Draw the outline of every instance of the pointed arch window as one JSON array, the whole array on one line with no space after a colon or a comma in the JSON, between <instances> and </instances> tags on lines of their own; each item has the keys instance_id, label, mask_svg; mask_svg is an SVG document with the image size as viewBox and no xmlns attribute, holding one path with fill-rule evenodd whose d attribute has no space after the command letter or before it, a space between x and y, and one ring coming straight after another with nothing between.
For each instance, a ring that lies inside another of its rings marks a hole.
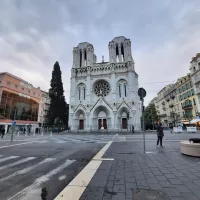
<instances>
[{"instance_id":1,"label":"pointed arch window","mask_svg":"<svg viewBox=\"0 0 200 200\"><path fill-rule=\"evenodd\" d=\"M127 96L126 85L125 83L124 85L124 92L125 98Z\"/></svg>"},{"instance_id":2,"label":"pointed arch window","mask_svg":"<svg viewBox=\"0 0 200 200\"><path fill-rule=\"evenodd\" d=\"M87 53L85 48L84 50L84 62L85 68L87 65Z\"/></svg>"},{"instance_id":3,"label":"pointed arch window","mask_svg":"<svg viewBox=\"0 0 200 200\"><path fill-rule=\"evenodd\" d=\"M121 97L121 86L119 84L118 88L119 86L119 97Z\"/></svg>"},{"instance_id":4,"label":"pointed arch window","mask_svg":"<svg viewBox=\"0 0 200 200\"><path fill-rule=\"evenodd\" d=\"M121 45L121 58L122 62L125 62L124 49L123 42Z\"/></svg>"},{"instance_id":5,"label":"pointed arch window","mask_svg":"<svg viewBox=\"0 0 200 200\"><path fill-rule=\"evenodd\" d=\"M81 88L79 88L79 101L81 98Z\"/></svg>"},{"instance_id":6,"label":"pointed arch window","mask_svg":"<svg viewBox=\"0 0 200 200\"><path fill-rule=\"evenodd\" d=\"M119 48L117 43L116 45L116 61L118 64L119 60Z\"/></svg>"},{"instance_id":7,"label":"pointed arch window","mask_svg":"<svg viewBox=\"0 0 200 200\"><path fill-rule=\"evenodd\" d=\"M83 88L83 95L85 101L85 88Z\"/></svg>"},{"instance_id":8,"label":"pointed arch window","mask_svg":"<svg viewBox=\"0 0 200 200\"><path fill-rule=\"evenodd\" d=\"M80 49L80 68L82 65L82 51Z\"/></svg>"}]
</instances>

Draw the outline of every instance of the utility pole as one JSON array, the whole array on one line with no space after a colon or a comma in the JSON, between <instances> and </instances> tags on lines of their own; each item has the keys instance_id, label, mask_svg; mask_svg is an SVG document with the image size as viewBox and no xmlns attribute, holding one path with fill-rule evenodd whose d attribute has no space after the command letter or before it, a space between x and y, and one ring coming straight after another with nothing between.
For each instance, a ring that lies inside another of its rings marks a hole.
<instances>
[{"instance_id":1,"label":"utility pole","mask_svg":"<svg viewBox=\"0 0 200 200\"><path fill-rule=\"evenodd\" d=\"M144 88L139 88L138 91L138 95L140 98L141 104L142 118L143 133L143 139L144 153L146 153L145 140L145 130L144 115L144 97L146 96L146 92Z\"/></svg>"}]
</instances>

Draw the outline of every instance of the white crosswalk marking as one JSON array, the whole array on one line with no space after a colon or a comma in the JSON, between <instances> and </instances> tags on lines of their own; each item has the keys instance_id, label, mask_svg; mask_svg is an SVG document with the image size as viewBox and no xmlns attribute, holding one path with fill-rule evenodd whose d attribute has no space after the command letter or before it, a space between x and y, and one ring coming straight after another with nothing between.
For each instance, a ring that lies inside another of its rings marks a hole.
<instances>
[{"instance_id":1,"label":"white crosswalk marking","mask_svg":"<svg viewBox=\"0 0 200 200\"><path fill-rule=\"evenodd\" d=\"M8 164L0 167L0 170L2 170L6 169L10 167L16 166L16 165L24 163L31 160L35 159L37 157L28 157L23 159L22 159L13 163Z\"/></svg>"},{"instance_id":2,"label":"white crosswalk marking","mask_svg":"<svg viewBox=\"0 0 200 200\"><path fill-rule=\"evenodd\" d=\"M56 159L57 158L48 158L44 159L44 160L40 162L35 165L32 166L16 172L4 178L0 179L0 182L2 182L10 179L18 175L21 175L26 173L32 170L42 164L50 162Z\"/></svg>"},{"instance_id":3,"label":"white crosswalk marking","mask_svg":"<svg viewBox=\"0 0 200 200\"><path fill-rule=\"evenodd\" d=\"M7 199L10 200L14 200L18 198L22 195L26 193L32 189L39 186L42 183L48 181L51 177L55 175L65 168L67 167L74 162L76 161L74 160L67 160L66 162L55 169L46 174L47 175L41 176L42 177L36 179L33 184L25 188L19 192L17 193L13 196Z\"/></svg>"},{"instance_id":4,"label":"white crosswalk marking","mask_svg":"<svg viewBox=\"0 0 200 200\"><path fill-rule=\"evenodd\" d=\"M5 161L9 160L20 157L18 156L11 156L4 158L0 159L0 163Z\"/></svg>"}]
</instances>

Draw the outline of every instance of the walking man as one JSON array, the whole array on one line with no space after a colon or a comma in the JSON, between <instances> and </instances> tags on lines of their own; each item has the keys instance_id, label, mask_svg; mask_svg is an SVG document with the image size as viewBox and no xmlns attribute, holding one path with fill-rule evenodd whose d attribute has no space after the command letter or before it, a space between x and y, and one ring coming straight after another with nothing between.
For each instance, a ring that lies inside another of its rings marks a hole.
<instances>
[{"instance_id":1,"label":"walking man","mask_svg":"<svg viewBox=\"0 0 200 200\"><path fill-rule=\"evenodd\" d=\"M158 146L160 142L160 146L163 147L162 142L163 137L164 135L163 128L161 123L157 123L156 125L157 133L157 146Z\"/></svg>"},{"instance_id":2,"label":"walking man","mask_svg":"<svg viewBox=\"0 0 200 200\"><path fill-rule=\"evenodd\" d=\"M4 125L1 129L1 138L3 138L5 134L5 130Z\"/></svg>"}]
</instances>

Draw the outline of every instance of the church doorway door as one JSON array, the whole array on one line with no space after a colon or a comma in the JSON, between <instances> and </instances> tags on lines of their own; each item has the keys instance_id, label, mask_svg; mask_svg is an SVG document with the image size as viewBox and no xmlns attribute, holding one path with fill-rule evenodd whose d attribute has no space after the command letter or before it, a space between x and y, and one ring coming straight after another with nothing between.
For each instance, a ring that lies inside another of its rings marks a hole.
<instances>
[{"instance_id":1,"label":"church doorway door","mask_svg":"<svg viewBox=\"0 0 200 200\"><path fill-rule=\"evenodd\" d=\"M79 129L82 130L84 129L84 121L85 120L81 119L79 121Z\"/></svg>"},{"instance_id":2,"label":"church doorway door","mask_svg":"<svg viewBox=\"0 0 200 200\"><path fill-rule=\"evenodd\" d=\"M104 111L100 111L102 112L99 112L98 117L98 129L107 129L107 116L105 112Z\"/></svg>"},{"instance_id":3,"label":"church doorway door","mask_svg":"<svg viewBox=\"0 0 200 200\"><path fill-rule=\"evenodd\" d=\"M84 118L83 114L80 114L79 119L79 129L82 130L84 129Z\"/></svg>"},{"instance_id":4,"label":"church doorway door","mask_svg":"<svg viewBox=\"0 0 200 200\"><path fill-rule=\"evenodd\" d=\"M127 118L122 118L122 129L127 129Z\"/></svg>"}]
</instances>

